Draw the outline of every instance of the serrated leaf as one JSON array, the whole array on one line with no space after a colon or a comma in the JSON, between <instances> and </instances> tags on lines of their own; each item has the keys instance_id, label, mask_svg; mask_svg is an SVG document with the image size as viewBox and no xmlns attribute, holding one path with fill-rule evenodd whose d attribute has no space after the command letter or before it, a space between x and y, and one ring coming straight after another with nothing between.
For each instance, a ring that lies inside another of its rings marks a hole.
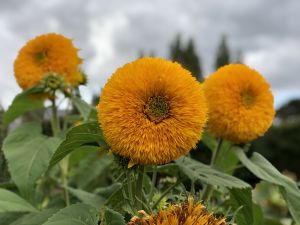
<instances>
[{"instance_id":1,"label":"serrated leaf","mask_svg":"<svg viewBox=\"0 0 300 225\"><path fill-rule=\"evenodd\" d=\"M286 201L291 214L294 219L296 223L300 224L300 212L299 208L300 196L300 191L296 183L287 177L282 174L267 160L263 156L258 153L254 153L250 159L248 159L243 150L239 148L235 148L236 153L239 159L245 167L246 167L255 175L261 179L274 184L278 185L283 188L281 191Z\"/></svg>"},{"instance_id":2,"label":"serrated leaf","mask_svg":"<svg viewBox=\"0 0 300 225\"><path fill-rule=\"evenodd\" d=\"M106 208L104 214L105 224L108 225L124 225L126 224L123 216L119 213L111 209Z\"/></svg>"},{"instance_id":3,"label":"serrated leaf","mask_svg":"<svg viewBox=\"0 0 300 225\"><path fill-rule=\"evenodd\" d=\"M56 151L51 159L50 163L50 167L53 166L61 160L67 155L73 151L84 145L91 144L97 144L102 146L107 147L103 136L99 126L98 122L91 122L83 124L82 124L72 128L67 132L66 138L60 145Z\"/></svg>"},{"instance_id":4,"label":"serrated leaf","mask_svg":"<svg viewBox=\"0 0 300 225\"><path fill-rule=\"evenodd\" d=\"M212 168L200 162L187 157L181 157L180 159L176 160L176 165L178 165L181 171L188 177L193 181L201 181L207 184L221 186L229 188L246 188L250 187L249 184L248 184L241 180L228 174L222 172Z\"/></svg>"},{"instance_id":5,"label":"serrated leaf","mask_svg":"<svg viewBox=\"0 0 300 225\"><path fill-rule=\"evenodd\" d=\"M237 224L242 225L246 225L253 224L253 208L252 197L251 188L242 189L238 189L234 188L230 190L230 201L231 205L233 208L233 210L237 210L240 206L243 206L238 212L236 216L236 220Z\"/></svg>"},{"instance_id":6,"label":"serrated leaf","mask_svg":"<svg viewBox=\"0 0 300 225\"><path fill-rule=\"evenodd\" d=\"M41 125L35 122L25 123L20 126L8 134L4 141L3 146L3 150L6 158L8 162L8 167L12 178L21 192L22 196L29 198L33 187L36 181L47 169L51 158L54 152L57 148L60 142L60 139L51 137L50 138L41 134L42 130Z\"/></svg>"},{"instance_id":7,"label":"serrated leaf","mask_svg":"<svg viewBox=\"0 0 300 225\"><path fill-rule=\"evenodd\" d=\"M44 223L41 225L97 225L98 223L99 217L97 209L89 205L81 203L77 204L75 204L62 209L55 214L51 217Z\"/></svg>"},{"instance_id":8,"label":"serrated leaf","mask_svg":"<svg viewBox=\"0 0 300 225\"><path fill-rule=\"evenodd\" d=\"M16 194L10 191L4 189L0 189L0 213L15 212L35 212L37 211L32 205L22 198Z\"/></svg>"},{"instance_id":9,"label":"serrated leaf","mask_svg":"<svg viewBox=\"0 0 300 225\"><path fill-rule=\"evenodd\" d=\"M44 99L33 98L31 94L41 93L42 89L39 87L34 87L24 91L16 96L6 112L4 113L3 120L4 125L6 126L12 122L18 117L22 115L27 112L42 108L43 108L44 104Z\"/></svg>"},{"instance_id":10,"label":"serrated leaf","mask_svg":"<svg viewBox=\"0 0 300 225\"><path fill-rule=\"evenodd\" d=\"M47 209L40 212L32 213L27 214L21 217L17 220L10 224L11 225L40 225L45 222L46 222L49 217L50 217L58 211L58 209Z\"/></svg>"},{"instance_id":11,"label":"serrated leaf","mask_svg":"<svg viewBox=\"0 0 300 225\"><path fill-rule=\"evenodd\" d=\"M106 200L105 198L95 194L84 191L85 190L70 188L72 187L68 187L69 192L72 194L84 203L88 204L98 209L102 206L103 206Z\"/></svg>"},{"instance_id":12,"label":"serrated leaf","mask_svg":"<svg viewBox=\"0 0 300 225\"><path fill-rule=\"evenodd\" d=\"M86 121L90 118L90 115L94 112L92 111L96 111L95 107L93 107L83 100L81 98L77 97L72 97L71 99L74 105L78 110L82 116L85 122Z\"/></svg>"}]
</instances>

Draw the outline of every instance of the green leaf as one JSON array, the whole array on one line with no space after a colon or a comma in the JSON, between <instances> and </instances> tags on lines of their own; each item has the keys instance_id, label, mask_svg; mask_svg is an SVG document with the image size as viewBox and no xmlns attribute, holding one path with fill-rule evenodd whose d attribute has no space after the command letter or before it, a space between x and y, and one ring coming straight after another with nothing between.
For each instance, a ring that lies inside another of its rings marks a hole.
<instances>
[{"instance_id":1,"label":"green leaf","mask_svg":"<svg viewBox=\"0 0 300 225\"><path fill-rule=\"evenodd\" d=\"M216 146L217 146L217 142L215 138L212 136L211 136L207 131L203 133L203 136L201 141L212 151L215 150Z\"/></svg>"},{"instance_id":2,"label":"green leaf","mask_svg":"<svg viewBox=\"0 0 300 225\"><path fill-rule=\"evenodd\" d=\"M21 217L17 220L10 224L11 225L40 225L45 222L46 222L48 218L49 218L59 210L57 209L47 209L40 212L34 213L30 213L25 215Z\"/></svg>"},{"instance_id":3,"label":"green leaf","mask_svg":"<svg viewBox=\"0 0 300 225\"><path fill-rule=\"evenodd\" d=\"M200 162L187 157L182 157L176 161L176 165L178 165L181 171L188 177L193 181L197 181L199 180L207 184L221 186L229 188L246 188L250 187L249 184L248 184L241 180L228 174L222 172L212 168Z\"/></svg>"},{"instance_id":4,"label":"green leaf","mask_svg":"<svg viewBox=\"0 0 300 225\"><path fill-rule=\"evenodd\" d=\"M111 209L106 208L104 214L105 224L108 225L124 225L126 224L123 216L119 213Z\"/></svg>"},{"instance_id":5,"label":"green leaf","mask_svg":"<svg viewBox=\"0 0 300 225\"><path fill-rule=\"evenodd\" d=\"M282 225L282 223L277 219L278 220L271 218L265 218L262 224L267 225Z\"/></svg>"},{"instance_id":6,"label":"green leaf","mask_svg":"<svg viewBox=\"0 0 300 225\"><path fill-rule=\"evenodd\" d=\"M94 112L92 111L96 111L95 107L93 107L80 98L78 97L72 97L71 99L74 105L78 110L82 116L85 122L86 121L90 118L90 115Z\"/></svg>"},{"instance_id":7,"label":"green leaf","mask_svg":"<svg viewBox=\"0 0 300 225\"><path fill-rule=\"evenodd\" d=\"M263 223L264 218L262 209L261 208L258 204L254 204L254 202L252 207L253 211L253 216L254 222L253 220L253 225L262 225Z\"/></svg>"},{"instance_id":8,"label":"green leaf","mask_svg":"<svg viewBox=\"0 0 300 225\"><path fill-rule=\"evenodd\" d=\"M82 146L77 148L75 152L74 150L70 155L70 159L69 160L70 166L75 165L76 165L86 158L86 157L92 153L96 153L99 152L99 146L88 145L84 145Z\"/></svg>"},{"instance_id":9,"label":"green leaf","mask_svg":"<svg viewBox=\"0 0 300 225\"><path fill-rule=\"evenodd\" d=\"M93 144L97 144L102 146L106 148L107 146L102 133L99 126L98 122L89 122L72 128L67 132L66 138L60 145L56 151L51 159L50 163L50 167L53 166L61 160L67 155L73 151L77 150L80 147L84 145Z\"/></svg>"},{"instance_id":10,"label":"green leaf","mask_svg":"<svg viewBox=\"0 0 300 225\"><path fill-rule=\"evenodd\" d=\"M243 150L239 148L235 148L236 153L239 159L242 163L245 166L255 175L261 179L266 181L281 186L281 192L286 201L291 214L294 219L296 223L300 224L300 191L296 183L287 177L282 174L267 160L263 156L258 153L254 153L250 159L248 159Z\"/></svg>"},{"instance_id":11,"label":"green leaf","mask_svg":"<svg viewBox=\"0 0 300 225\"><path fill-rule=\"evenodd\" d=\"M4 189L0 189L0 213L13 212L33 212L37 211L32 205L22 198L20 197L16 194L10 191Z\"/></svg>"},{"instance_id":12,"label":"green leaf","mask_svg":"<svg viewBox=\"0 0 300 225\"><path fill-rule=\"evenodd\" d=\"M94 192L99 195L100 195L105 198L111 198L113 194L114 194L121 189L123 185L121 184L123 183L114 183L111 185L106 187L96 188Z\"/></svg>"},{"instance_id":13,"label":"green leaf","mask_svg":"<svg viewBox=\"0 0 300 225\"><path fill-rule=\"evenodd\" d=\"M23 216L25 214L27 214L27 212L7 212L3 213L0 213L0 224L3 225L11 225L11 223L15 221L19 218Z\"/></svg>"},{"instance_id":14,"label":"green leaf","mask_svg":"<svg viewBox=\"0 0 300 225\"><path fill-rule=\"evenodd\" d=\"M98 224L99 216L96 208L93 207L89 205L81 203L77 204L75 204L62 209L47 220L48 221L42 224L43 225L96 225Z\"/></svg>"},{"instance_id":15,"label":"green leaf","mask_svg":"<svg viewBox=\"0 0 300 225\"><path fill-rule=\"evenodd\" d=\"M24 91L16 96L6 112L5 113L3 117L3 122L5 126L9 125L12 122L18 117L22 115L27 112L42 108L43 108L44 104L44 99L41 99L33 98L32 95L37 93L41 93L42 89L39 87L34 87L25 91Z\"/></svg>"},{"instance_id":16,"label":"green leaf","mask_svg":"<svg viewBox=\"0 0 300 225\"><path fill-rule=\"evenodd\" d=\"M69 187L67 187L67 188L71 194L72 194L84 203L88 204L98 209L103 206L106 200L105 198L95 194L90 193L80 189L76 189Z\"/></svg>"},{"instance_id":17,"label":"green leaf","mask_svg":"<svg viewBox=\"0 0 300 225\"><path fill-rule=\"evenodd\" d=\"M240 206L243 206L238 212L236 216L236 220L237 224L242 225L246 225L253 224L253 208L252 197L251 188L242 189L238 189L234 188L230 190L230 199L231 205L233 208L233 210L237 210Z\"/></svg>"},{"instance_id":18,"label":"green leaf","mask_svg":"<svg viewBox=\"0 0 300 225\"><path fill-rule=\"evenodd\" d=\"M50 138L41 134L42 130L41 125L35 122L25 123L20 126L11 132L9 134L4 141L3 146L3 150L6 158L8 162L8 166L11 176L13 180L16 184L20 191L23 196L28 199L30 196L33 187L36 181L47 169L51 158L54 152L57 148L60 142L60 139L51 137Z\"/></svg>"},{"instance_id":19,"label":"green leaf","mask_svg":"<svg viewBox=\"0 0 300 225\"><path fill-rule=\"evenodd\" d=\"M113 158L112 156L107 154L100 156L96 153L92 153L87 157L80 162L76 178L77 184L79 188L83 189L89 186L90 182L91 182L98 177L107 172L107 170L111 165L113 162Z\"/></svg>"},{"instance_id":20,"label":"green leaf","mask_svg":"<svg viewBox=\"0 0 300 225\"><path fill-rule=\"evenodd\" d=\"M294 190L295 191L288 191L286 188L282 187L281 186L280 191L284 198L287 204L289 210L295 221L297 221L297 224L300 224L300 192L298 188L298 191Z\"/></svg>"},{"instance_id":21,"label":"green leaf","mask_svg":"<svg viewBox=\"0 0 300 225\"><path fill-rule=\"evenodd\" d=\"M214 163L215 167L216 168L227 173L232 174L235 168L239 161L235 153L232 149L232 143L228 142L230 141L223 140L220 147L215 164Z\"/></svg>"}]
</instances>

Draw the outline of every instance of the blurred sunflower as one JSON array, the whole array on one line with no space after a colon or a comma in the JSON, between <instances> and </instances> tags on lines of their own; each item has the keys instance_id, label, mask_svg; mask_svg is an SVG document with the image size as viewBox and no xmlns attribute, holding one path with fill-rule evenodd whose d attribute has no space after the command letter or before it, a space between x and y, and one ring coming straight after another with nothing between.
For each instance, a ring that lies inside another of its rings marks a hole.
<instances>
[{"instance_id":1,"label":"blurred sunflower","mask_svg":"<svg viewBox=\"0 0 300 225\"><path fill-rule=\"evenodd\" d=\"M208 130L217 137L226 139L238 144L239 143L245 143L251 141L264 134L271 125L275 114L273 103L273 96L269 85L265 79L256 71L243 64L231 64L221 68L207 78L204 83L204 90L208 103L209 113Z\"/></svg>"},{"instance_id":2,"label":"blurred sunflower","mask_svg":"<svg viewBox=\"0 0 300 225\"><path fill-rule=\"evenodd\" d=\"M49 33L37 37L27 43L19 52L14 64L14 73L19 86L23 89L27 89L38 84L42 79L45 76L50 73L54 73L58 74L64 78L64 81L74 86L76 86L83 82L84 78L82 74L79 70L79 65L83 61L77 56L78 49L73 46L72 40L65 37L59 34Z\"/></svg>"},{"instance_id":3,"label":"blurred sunflower","mask_svg":"<svg viewBox=\"0 0 300 225\"><path fill-rule=\"evenodd\" d=\"M148 215L143 212L144 216L143 218L133 217L127 225L226 225L225 218L216 218L213 214L208 212L202 204L198 203L194 203L193 199L191 198L180 205L173 205L169 206L166 210L159 211L158 215Z\"/></svg>"},{"instance_id":4,"label":"blurred sunflower","mask_svg":"<svg viewBox=\"0 0 300 225\"><path fill-rule=\"evenodd\" d=\"M201 84L194 79L189 71L185 70L178 64L158 58L143 58L127 64L114 73L105 86L100 97L100 102L98 106L98 112L100 124L107 141L110 145L113 152L130 159L130 165L139 164L162 164L167 163L185 154L196 145L197 141L201 138L201 133L206 121L207 108L205 99Z\"/></svg>"}]
</instances>

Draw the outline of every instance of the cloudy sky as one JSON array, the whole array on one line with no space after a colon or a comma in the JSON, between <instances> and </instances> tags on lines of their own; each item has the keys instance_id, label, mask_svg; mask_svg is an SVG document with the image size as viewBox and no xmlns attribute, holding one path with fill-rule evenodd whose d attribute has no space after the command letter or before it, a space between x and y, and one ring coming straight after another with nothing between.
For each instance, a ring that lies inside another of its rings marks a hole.
<instances>
[{"instance_id":1,"label":"cloudy sky","mask_svg":"<svg viewBox=\"0 0 300 225\"><path fill-rule=\"evenodd\" d=\"M42 33L57 32L74 39L75 45L81 49L80 56L84 58L83 68L89 76L90 83L87 88L82 89L85 99L90 100L92 94L99 92L112 72L121 65L136 58L140 50L147 52L154 51L157 56L168 58L168 53L170 42L175 39L176 34L181 33L183 40L194 37L197 47L197 51L201 55L204 69L204 75L208 75L212 70L216 49L222 34L226 34L233 54L242 50L245 63L255 68L263 74L271 84L275 95L275 101L277 107L293 97L300 97L300 29L299 22L300 0L253 0L249 1L231 0L109 0L50 0L46 1L34 0L0 0L0 103L7 107L16 93L20 92L13 75L13 63L20 48L29 40Z\"/></svg>"}]
</instances>

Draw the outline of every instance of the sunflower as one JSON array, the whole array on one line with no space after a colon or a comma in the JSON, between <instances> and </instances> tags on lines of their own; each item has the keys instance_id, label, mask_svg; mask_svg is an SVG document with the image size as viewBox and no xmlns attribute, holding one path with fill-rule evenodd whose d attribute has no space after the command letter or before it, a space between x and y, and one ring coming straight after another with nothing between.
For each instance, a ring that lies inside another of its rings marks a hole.
<instances>
[{"instance_id":1,"label":"sunflower","mask_svg":"<svg viewBox=\"0 0 300 225\"><path fill-rule=\"evenodd\" d=\"M225 218L216 218L213 214L208 212L202 204L198 203L194 203L193 199L190 198L181 205L170 205L167 210L159 211L158 215L147 215L144 211L140 211L145 217L141 218L134 216L128 224L129 225L226 225Z\"/></svg>"},{"instance_id":2,"label":"sunflower","mask_svg":"<svg viewBox=\"0 0 300 225\"><path fill-rule=\"evenodd\" d=\"M74 86L79 85L83 79L78 67L82 60L77 56L78 49L73 46L72 40L65 37L59 34L51 33L39 36L34 39L29 41L19 52L14 64L14 73L19 86L23 89L27 89L38 84L44 76L52 72L61 75L64 79L64 81Z\"/></svg>"},{"instance_id":3,"label":"sunflower","mask_svg":"<svg viewBox=\"0 0 300 225\"><path fill-rule=\"evenodd\" d=\"M231 64L221 68L207 78L204 83L204 90L208 103L209 113L208 130L217 137L226 139L238 144L251 141L264 134L271 125L275 114L273 103L273 96L269 85L263 77L256 71L243 64Z\"/></svg>"},{"instance_id":4,"label":"sunflower","mask_svg":"<svg viewBox=\"0 0 300 225\"><path fill-rule=\"evenodd\" d=\"M98 112L100 124L107 141L110 145L113 152L126 158L130 159L130 165L139 164L162 164L167 163L185 154L196 145L197 141L201 138L202 129L206 121L207 108L205 99L201 84L194 79L190 72L184 69L177 63L157 58L143 58L127 64L117 70L111 77L105 86L100 97L100 102L98 106Z\"/></svg>"}]
</instances>

